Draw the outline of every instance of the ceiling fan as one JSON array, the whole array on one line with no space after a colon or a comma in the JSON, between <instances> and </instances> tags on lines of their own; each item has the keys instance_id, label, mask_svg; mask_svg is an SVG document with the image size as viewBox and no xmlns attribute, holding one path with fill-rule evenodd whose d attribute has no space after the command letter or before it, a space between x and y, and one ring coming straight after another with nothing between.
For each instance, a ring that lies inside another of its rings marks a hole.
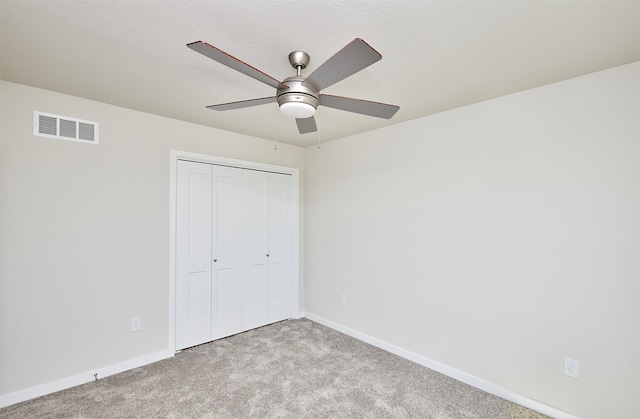
<instances>
[{"instance_id":1,"label":"ceiling fan","mask_svg":"<svg viewBox=\"0 0 640 419\"><path fill-rule=\"evenodd\" d=\"M308 65L310 58L306 52L296 51L289 54L289 62L296 71L296 75L288 77L281 82L233 56L203 41L199 41L187 44L189 48L233 69L264 83L276 89L276 96L252 99L207 106L208 109L223 111L243 108L276 102L283 114L295 118L299 132L303 134L317 131L314 115L319 105L375 117L389 119L399 110L398 106L382 103L320 93L320 91L350 76L383 58L380 54L360 38L356 38L326 61L306 78L301 75L301 71Z\"/></svg>"}]
</instances>

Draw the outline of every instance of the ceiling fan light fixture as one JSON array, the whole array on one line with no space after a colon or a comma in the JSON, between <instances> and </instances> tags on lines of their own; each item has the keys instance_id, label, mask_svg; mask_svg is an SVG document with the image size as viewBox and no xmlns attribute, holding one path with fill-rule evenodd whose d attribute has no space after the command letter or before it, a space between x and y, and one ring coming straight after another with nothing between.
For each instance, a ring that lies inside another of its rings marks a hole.
<instances>
[{"instance_id":1,"label":"ceiling fan light fixture","mask_svg":"<svg viewBox=\"0 0 640 419\"><path fill-rule=\"evenodd\" d=\"M319 94L314 90L302 85L303 78L298 76L294 76L286 79L282 82L287 86L277 89L277 102L281 112L286 116L298 119L302 119L311 117L315 114L316 110L319 105Z\"/></svg>"},{"instance_id":2,"label":"ceiling fan light fixture","mask_svg":"<svg viewBox=\"0 0 640 419\"><path fill-rule=\"evenodd\" d=\"M286 116L294 118L302 118L300 119L308 118L314 116L316 109L313 105L303 102L287 102L280 104L280 111Z\"/></svg>"}]
</instances>

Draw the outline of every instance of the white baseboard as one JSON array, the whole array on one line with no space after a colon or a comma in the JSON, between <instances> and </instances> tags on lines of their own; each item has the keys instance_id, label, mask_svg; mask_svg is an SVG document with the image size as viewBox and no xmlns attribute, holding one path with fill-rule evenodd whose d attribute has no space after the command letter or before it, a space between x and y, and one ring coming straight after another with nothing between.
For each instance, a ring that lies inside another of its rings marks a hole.
<instances>
[{"instance_id":1,"label":"white baseboard","mask_svg":"<svg viewBox=\"0 0 640 419\"><path fill-rule=\"evenodd\" d=\"M481 379L469 374L380 340L308 312L301 311L295 318L306 318L389 352L489 393L551 417L559 419L579 419L574 416ZM0 397L0 408L90 382L94 380L94 374L97 373L99 379L169 358L175 354L167 350L151 354L106 367L100 368L60 380L5 395Z\"/></svg>"},{"instance_id":2,"label":"white baseboard","mask_svg":"<svg viewBox=\"0 0 640 419\"><path fill-rule=\"evenodd\" d=\"M305 311L304 316L308 319L384 350L455 379L470 385L491 394L551 417L559 419L578 419L578 418L566 412L559 410L523 396L514 392L464 372L385 342L321 317Z\"/></svg>"},{"instance_id":3,"label":"white baseboard","mask_svg":"<svg viewBox=\"0 0 640 419\"><path fill-rule=\"evenodd\" d=\"M133 359L109 366L85 372L77 375L16 392L0 396L0 408L12 405L21 402L90 382L96 379L93 375L97 373L97 378L99 379L146 365L168 358L173 357L175 354L167 350L158 352Z\"/></svg>"}]
</instances>

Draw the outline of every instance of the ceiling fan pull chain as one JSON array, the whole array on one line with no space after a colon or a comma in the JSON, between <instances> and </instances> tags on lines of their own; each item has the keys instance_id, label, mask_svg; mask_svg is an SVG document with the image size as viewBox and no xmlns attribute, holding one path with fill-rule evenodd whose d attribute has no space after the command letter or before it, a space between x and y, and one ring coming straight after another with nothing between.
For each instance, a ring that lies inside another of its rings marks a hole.
<instances>
[{"instance_id":1,"label":"ceiling fan pull chain","mask_svg":"<svg viewBox=\"0 0 640 419\"><path fill-rule=\"evenodd\" d=\"M279 150L278 141L279 129L279 123L278 118L279 110L277 105L277 103L275 107L276 113L276 119L275 117L276 125L276 133L275 131L276 136L274 150Z\"/></svg>"},{"instance_id":2,"label":"ceiling fan pull chain","mask_svg":"<svg viewBox=\"0 0 640 419\"><path fill-rule=\"evenodd\" d=\"M316 130L317 142L317 148L319 149L323 148L322 147L320 143L320 130Z\"/></svg>"}]
</instances>

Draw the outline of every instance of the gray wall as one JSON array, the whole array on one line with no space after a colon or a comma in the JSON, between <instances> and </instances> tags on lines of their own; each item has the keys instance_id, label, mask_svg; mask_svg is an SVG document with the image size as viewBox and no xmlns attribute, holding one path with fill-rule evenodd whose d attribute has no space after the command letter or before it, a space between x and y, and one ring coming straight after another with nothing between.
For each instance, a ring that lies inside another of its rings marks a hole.
<instances>
[{"instance_id":1,"label":"gray wall","mask_svg":"<svg viewBox=\"0 0 640 419\"><path fill-rule=\"evenodd\" d=\"M635 63L324 144L322 150L306 148L305 311L547 405L586 418L640 417L639 212L639 63ZM563 375L564 356L580 360L581 377L577 380ZM348 306L340 306L340 294L347 295Z\"/></svg>"},{"instance_id":2,"label":"gray wall","mask_svg":"<svg viewBox=\"0 0 640 419\"><path fill-rule=\"evenodd\" d=\"M1 224L2 240L1 297L0 396L64 380L77 375L166 351L168 346L169 244L169 191L170 149L174 149L303 169L304 149L283 144L275 151L271 142L7 82L2 82L1 137ZM100 144L94 145L32 136L33 110L98 122L100 126ZM141 315L142 331L130 333L130 318Z\"/></svg>"}]
</instances>

